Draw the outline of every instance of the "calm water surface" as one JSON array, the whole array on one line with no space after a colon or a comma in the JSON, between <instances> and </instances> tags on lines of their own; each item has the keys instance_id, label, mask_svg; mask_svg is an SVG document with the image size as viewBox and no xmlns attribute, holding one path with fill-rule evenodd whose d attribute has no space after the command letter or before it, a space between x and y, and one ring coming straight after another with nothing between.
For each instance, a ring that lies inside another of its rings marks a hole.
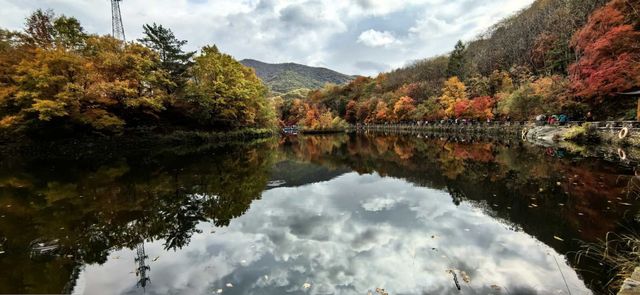
<instances>
[{"instance_id":1,"label":"calm water surface","mask_svg":"<svg viewBox=\"0 0 640 295\"><path fill-rule=\"evenodd\" d=\"M0 169L0 293L155 294L376 294L376 288L383 288L390 294L579 294L599 294L611 276L603 265L576 260L576 254L583 242L596 242L608 233L634 228L639 205L636 198L640 182L631 166L524 145L517 141L478 141L392 135L339 135L318 137L289 137L254 143L192 150L176 148L145 150L124 155L92 153L70 156L3 156Z\"/></svg>"}]
</instances>

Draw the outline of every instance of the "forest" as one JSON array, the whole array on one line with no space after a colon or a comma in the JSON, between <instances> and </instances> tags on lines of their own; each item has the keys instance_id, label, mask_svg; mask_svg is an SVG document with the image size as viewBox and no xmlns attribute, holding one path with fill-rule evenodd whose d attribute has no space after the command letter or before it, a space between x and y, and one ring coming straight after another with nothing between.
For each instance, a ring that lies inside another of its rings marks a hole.
<instances>
[{"instance_id":1,"label":"forest","mask_svg":"<svg viewBox=\"0 0 640 295\"><path fill-rule=\"evenodd\" d=\"M532 5L494 25L488 31L469 42L459 41L451 53L416 61L405 67L373 77L359 77L346 85L327 85L322 89L303 95L278 96L274 99L282 125L299 125L314 129L325 129L348 123L376 124L456 119L479 120L531 120L538 114L566 114L572 120L583 120L590 111L595 120L616 119L636 119L637 98L623 94L640 90L640 0L537 0Z\"/></svg>"},{"instance_id":2,"label":"forest","mask_svg":"<svg viewBox=\"0 0 640 295\"><path fill-rule=\"evenodd\" d=\"M177 130L216 131L225 132L251 128L270 128L275 126L274 110L266 98L268 90L252 69L244 66L230 56L219 51L215 45L203 47L199 52L184 52L183 47L187 42L176 38L171 30L156 24L144 25L144 38L131 42L125 42L109 37L87 33L77 19L49 11L37 10L27 18L23 31L18 32L0 29L0 131L3 135L74 136L81 134L115 135L135 130L158 133L165 133Z\"/></svg>"}]
</instances>

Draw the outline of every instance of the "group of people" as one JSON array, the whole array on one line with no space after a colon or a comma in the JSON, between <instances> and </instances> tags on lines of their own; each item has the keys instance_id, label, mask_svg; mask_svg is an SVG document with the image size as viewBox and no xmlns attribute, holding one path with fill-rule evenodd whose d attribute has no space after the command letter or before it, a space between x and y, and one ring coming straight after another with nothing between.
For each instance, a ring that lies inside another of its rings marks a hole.
<instances>
[{"instance_id":1,"label":"group of people","mask_svg":"<svg viewBox=\"0 0 640 295\"><path fill-rule=\"evenodd\" d=\"M568 116L564 114L556 115L552 115L548 116L544 114L541 114L535 117L536 125L540 126L545 124L550 125L565 125L569 120Z\"/></svg>"}]
</instances>

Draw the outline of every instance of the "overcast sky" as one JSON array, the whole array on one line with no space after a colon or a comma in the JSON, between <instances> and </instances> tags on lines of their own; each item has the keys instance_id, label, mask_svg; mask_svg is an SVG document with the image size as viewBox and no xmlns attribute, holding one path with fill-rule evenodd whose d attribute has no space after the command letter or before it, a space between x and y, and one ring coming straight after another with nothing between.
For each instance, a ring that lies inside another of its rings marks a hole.
<instances>
[{"instance_id":1,"label":"overcast sky","mask_svg":"<svg viewBox=\"0 0 640 295\"><path fill-rule=\"evenodd\" d=\"M267 62L293 62L330 68L348 74L358 74L371 75L403 65L413 60L445 53L451 50L458 39L470 40L501 19L529 5L534 0L123 0L121 6L127 39L140 38L143 24L155 22L170 27L178 37L189 41L188 48L194 50L204 45L215 43L222 50L239 59L252 58ZM5 28L20 29L29 13L38 8L53 9L57 12L78 18L89 32L103 34L111 33L110 0L0 0L0 26Z\"/></svg>"}]
</instances>

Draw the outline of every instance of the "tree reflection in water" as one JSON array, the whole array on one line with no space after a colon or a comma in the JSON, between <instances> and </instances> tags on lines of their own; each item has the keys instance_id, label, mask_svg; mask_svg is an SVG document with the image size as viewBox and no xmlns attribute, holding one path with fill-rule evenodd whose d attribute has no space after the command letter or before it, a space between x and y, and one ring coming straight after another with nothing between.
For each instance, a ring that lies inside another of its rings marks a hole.
<instances>
[{"instance_id":1,"label":"tree reflection in water","mask_svg":"<svg viewBox=\"0 0 640 295\"><path fill-rule=\"evenodd\" d=\"M0 248L0 293L53 293L70 291L82 265L105 262L110 252L123 248L134 249L145 242L162 241L166 251L188 246L193 235L201 231L196 225L206 221L218 227L228 226L231 220L244 214L254 200L259 199L270 181L287 186L297 186L327 180L348 171L400 178L417 185L447 191L455 204L469 203L518 230L522 230L564 254L579 249L580 241L595 241L631 222L638 209L634 195L628 193L636 180L631 169L601 160L578 158L523 145L519 141L393 135L346 135L285 137L252 144L237 144L186 153L174 150L170 152L147 151L102 157L54 158L7 156L0 167ZM581 272L589 285L598 286L608 277L603 270Z\"/></svg>"},{"instance_id":2,"label":"tree reflection in water","mask_svg":"<svg viewBox=\"0 0 640 295\"><path fill-rule=\"evenodd\" d=\"M6 160L0 172L0 210L2 217L0 224L0 235L6 239L2 246L3 255L0 259L0 293L55 293L68 291L70 276L76 275L79 265L105 262L110 251L121 248L134 248L145 241L163 240L165 249L178 249L188 244L192 235L199 231L195 225L206 220L220 226L228 225L230 220L243 214L254 200L259 198L266 185L275 157L273 142L250 145L234 145L208 150L204 153L182 155L175 153L141 153L110 158L91 158L79 160L57 159L19 160L15 156ZM33 254L33 241L55 243L54 251Z\"/></svg>"}]
</instances>

